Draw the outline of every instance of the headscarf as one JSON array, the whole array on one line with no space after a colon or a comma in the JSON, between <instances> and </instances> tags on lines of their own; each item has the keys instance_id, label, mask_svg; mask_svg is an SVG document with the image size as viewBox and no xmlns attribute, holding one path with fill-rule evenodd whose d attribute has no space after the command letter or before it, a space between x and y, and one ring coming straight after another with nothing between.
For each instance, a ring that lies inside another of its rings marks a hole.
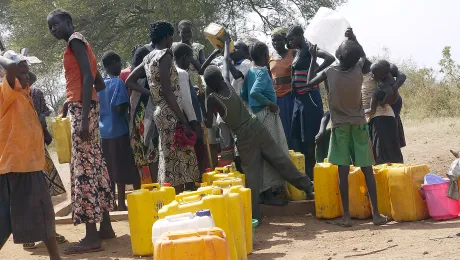
<instances>
[{"instance_id":1,"label":"headscarf","mask_svg":"<svg viewBox=\"0 0 460 260\"><path fill-rule=\"evenodd\" d=\"M277 35L279 36L286 37L287 33L288 33L288 29L284 27L280 27L276 28L271 32L272 36L277 36Z\"/></svg>"}]
</instances>

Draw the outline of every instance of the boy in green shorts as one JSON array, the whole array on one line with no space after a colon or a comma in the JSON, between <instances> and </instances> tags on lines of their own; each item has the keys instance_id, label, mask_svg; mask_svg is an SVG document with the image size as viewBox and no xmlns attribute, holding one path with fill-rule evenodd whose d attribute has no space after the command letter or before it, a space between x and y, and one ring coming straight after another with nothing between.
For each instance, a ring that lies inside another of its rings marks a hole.
<instances>
[{"instance_id":1,"label":"boy in green shorts","mask_svg":"<svg viewBox=\"0 0 460 260\"><path fill-rule=\"evenodd\" d=\"M361 46L356 41L346 40L341 45L336 52L336 56L340 63L325 70L315 77L314 73L317 55L317 50L316 46L312 46L310 50L312 57L311 67L308 76L308 85L313 86L327 80L327 86L328 100L332 125L332 132L328 157L329 162L338 166L339 172L340 191L344 213L343 219L337 225L344 227L351 227L351 220L349 208L348 177L350 166L353 162L350 158L354 158L354 166L361 167L365 176L373 211L373 223L376 225L382 225L387 222L387 218L381 215L378 210L376 185L372 167L374 160L369 140L368 128L361 99L361 88L363 81L362 69L363 59L360 59L363 53Z\"/></svg>"}]
</instances>

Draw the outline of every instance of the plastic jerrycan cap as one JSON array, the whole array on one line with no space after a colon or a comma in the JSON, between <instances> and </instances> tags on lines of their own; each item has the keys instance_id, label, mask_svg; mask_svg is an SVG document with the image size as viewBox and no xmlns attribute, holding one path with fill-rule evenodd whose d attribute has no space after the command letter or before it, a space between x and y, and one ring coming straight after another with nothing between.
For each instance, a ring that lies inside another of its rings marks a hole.
<instances>
[{"instance_id":1,"label":"plastic jerrycan cap","mask_svg":"<svg viewBox=\"0 0 460 260\"><path fill-rule=\"evenodd\" d=\"M171 187L171 183L165 183L161 186L166 187Z\"/></svg>"},{"instance_id":2,"label":"plastic jerrycan cap","mask_svg":"<svg viewBox=\"0 0 460 260\"><path fill-rule=\"evenodd\" d=\"M196 216L201 217L205 217L207 216L211 217L211 213L210 210L201 210L196 212Z\"/></svg>"}]
</instances>

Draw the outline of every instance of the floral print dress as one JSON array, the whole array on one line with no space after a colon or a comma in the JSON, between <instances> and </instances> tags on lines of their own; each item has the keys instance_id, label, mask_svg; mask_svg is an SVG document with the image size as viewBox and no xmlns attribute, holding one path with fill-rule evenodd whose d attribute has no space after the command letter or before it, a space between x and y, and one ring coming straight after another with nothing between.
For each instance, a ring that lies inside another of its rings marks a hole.
<instances>
[{"instance_id":1,"label":"floral print dress","mask_svg":"<svg viewBox=\"0 0 460 260\"><path fill-rule=\"evenodd\" d=\"M200 174L198 168L196 156L193 146L179 147L172 149L174 141L174 133L179 120L167 103L160 83L160 75L159 64L161 59L166 55L172 55L171 49L155 50L144 58L145 68L147 78L156 108L154 115L154 120L159 132L159 166L158 179L161 184L167 182L174 186L200 181ZM171 64L170 72L171 84L171 88L179 105L181 100L180 87L178 83L178 74L175 66Z\"/></svg>"},{"instance_id":2,"label":"floral print dress","mask_svg":"<svg viewBox=\"0 0 460 260\"><path fill-rule=\"evenodd\" d=\"M71 182L71 191L72 213L73 221L75 225L83 223L98 223L102 221L103 213L109 211L113 211L114 197L111 190L111 183L105 161L102 156L102 152L99 139L99 114L100 108L98 102L92 101L88 117L89 119L89 137L87 141L83 141L79 135L82 118L82 102L73 102L69 103L69 112L71 116L71 129L72 155L70 164Z\"/></svg>"}]
</instances>

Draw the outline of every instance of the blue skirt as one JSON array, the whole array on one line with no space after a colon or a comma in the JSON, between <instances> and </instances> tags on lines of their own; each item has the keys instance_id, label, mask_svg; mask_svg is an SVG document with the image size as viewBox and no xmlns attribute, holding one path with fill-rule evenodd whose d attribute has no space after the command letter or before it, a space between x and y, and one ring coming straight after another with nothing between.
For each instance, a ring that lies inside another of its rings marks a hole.
<instances>
[{"instance_id":1,"label":"blue skirt","mask_svg":"<svg viewBox=\"0 0 460 260\"><path fill-rule=\"evenodd\" d=\"M291 128L291 140L297 145L300 143L307 146L315 144L315 137L318 133L320 128L321 121L324 114L323 106L321 96L319 89L315 89L317 90L310 91L306 94L300 95L296 94L294 102L293 117Z\"/></svg>"},{"instance_id":2,"label":"blue skirt","mask_svg":"<svg viewBox=\"0 0 460 260\"><path fill-rule=\"evenodd\" d=\"M277 100L277 104L279 108L279 113L283 127L289 149L293 148L292 147L291 134L291 129L293 117L294 104L295 98L293 92L291 92L282 97L278 97Z\"/></svg>"}]
</instances>

